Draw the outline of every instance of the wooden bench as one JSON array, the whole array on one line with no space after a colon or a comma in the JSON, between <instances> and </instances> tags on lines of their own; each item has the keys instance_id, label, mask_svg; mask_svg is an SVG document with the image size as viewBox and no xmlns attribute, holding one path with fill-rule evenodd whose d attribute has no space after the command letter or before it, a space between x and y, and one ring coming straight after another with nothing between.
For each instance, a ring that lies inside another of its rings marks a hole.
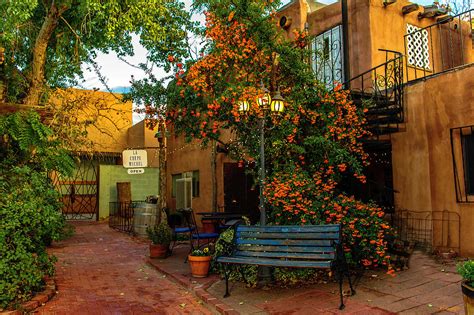
<instances>
[{"instance_id":1,"label":"wooden bench","mask_svg":"<svg viewBox=\"0 0 474 315\"><path fill-rule=\"evenodd\" d=\"M224 267L226 290L224 297L229 297L228 280L228 264L269 266L276 267L309 268L330 269L336 272L339 282L341 304L340 309L344 308L342 288L344 274L348 277L352 295L355 294L350 277L342 246L341 229L339 224L327 225L287 226L252 226L238 225L234 226L233 250L230 256L223 256L217 257L217 262L222 263Z\"/></svg>"}]
</instances>

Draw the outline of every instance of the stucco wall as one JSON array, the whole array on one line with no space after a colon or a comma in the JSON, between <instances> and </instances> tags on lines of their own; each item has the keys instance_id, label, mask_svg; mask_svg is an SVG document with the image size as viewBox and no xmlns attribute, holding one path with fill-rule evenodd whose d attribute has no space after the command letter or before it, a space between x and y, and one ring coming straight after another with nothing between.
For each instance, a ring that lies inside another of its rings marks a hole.
<instances>
[{"instance_id":1,"label":"stucco wall","mask_svg":"<svg viewBox=\"0 0 474 315\"><path fill-rule=\"evenodd\" d=\"M195 212L199 212L212 211L212 168L211 164L212 156L212 152L210 146L206 148L202 148L199 141L186 142L183 136L172 136L168 138L167 155L167 205L172 209L176 209L176 198L172 198L172 175L193 171L199 171L200 190L199 197L192 197L192 207ZM216 163L217 199L217 206L224 206L224 179L223 168L224 162L231 161L224 153L217 153ZM223 139L228 139L228 132L224 131Z\"/></svg>"},{"instance_id":2,"label":"stucco wall","mask_svg":"<svg viewBox=\"0 0 474 315\"><path fill-rule=\"evenodd\" d=\"M120 165L100 165L99 174L99 217L104 218L109 216L109 202L113 202L117 201L117 195L116 182L130 182L131 184L132 200L145 200L147 195L159 195L159 188L158 183L159 173L158 168L145 168L145 174L128 175L127 169Z\"/></svg>"},{"instance_id":3,"label":"stucco wall","mask_svg":"<svg viewBox=\"0 0 474 315\"><path fill-rule=\"evenodd\" d=\"M146 125L146 121L142 120L128 129L127 142L127 149L144 149L147 151L148 165L150 167L159 167L159 161L158 142L155 136L157 130L157 126L153 129L149 129Z\"/></svg>"},{"instance_id":4,"label":"stucco wall","mask_svg":"<svg viewBox=\"0 0 474 315\"><path fill-rule=\"evenodd\" d=\"M132 102L122 102L120 94L114 94L107 92L88 90L72 89L59 90L54 93L51 98L51 102L60 108L65 108L76 120L78 124L84 124L88 121L87 132L87 138L91 143L85 146L80 150L91 152L121 152L127 145L127 131L132 125Z\"/></svg>"},{"instance_id":5,"label":"stucco wall","mask_svg":"<svg viewBox=\"0 0 474 315\"><path fill-rule=\"evenodd\" d=\"M418 10L405 15L402 14L402 7L412 3L406 0L401 0L385 7L382 0L348 0L349 57L351 78L385 62L386 58L385 52L378 50L383 49L396 51L405 54L405 41L404 36L407 30L407 23L422 28L435 24L437 17L418 19L418 14L423 12L424 8L420 5ZM431 69L425 75L419 69L416 74L417 77L431 74L430 71L438 72L447 69L454 59L460 61L462 55L465 64L474 62L474 52L471 48L471 34L468 23L463 23L462 28L464 52L460 52L461 45L459 33L454 30L459 27L458 20L440 26L445 37L439 37L439 27L434 27L429 32L429 56ZM303 30L306 22L309 34L315 36L336 26L342 24L341 3L337 2L311 11L309 1L299 0L292 2L277 13L277 20L282 16L292 17L292 24L287 30L283 30L284 34L290 39L294 37L293 33L294 29ZM414 67L404 68L410 79L415 79ZM447 46L447 38L452 40L453 49ZM440 55L442 46L444 54ZM454 55L448 56L448 51Z\"/></svg>"},{"instance_id":6,"label":"stucco wall","mask_svg":"<svg viewBox=\"0 0 474 315\"><path fill-rule=\"evenodd\" d=\"M441 241L441 245L449 247L460 247L461 256L474 256L474 204L468 204L457 203L454 182L454 175L450 135L450 128L474 125L474 64L409 85L405 89L406 131L392 134L392 148L394 189L400 192L394 195L397 209L406 209L414 211L440 211L447 210L460 214L460 237L455 229L451 229L450 239L440 240L440 229L435 229L433 237L435 241ZM456 243L460 239L460 244Z\"/></svg>"}]
</instances>

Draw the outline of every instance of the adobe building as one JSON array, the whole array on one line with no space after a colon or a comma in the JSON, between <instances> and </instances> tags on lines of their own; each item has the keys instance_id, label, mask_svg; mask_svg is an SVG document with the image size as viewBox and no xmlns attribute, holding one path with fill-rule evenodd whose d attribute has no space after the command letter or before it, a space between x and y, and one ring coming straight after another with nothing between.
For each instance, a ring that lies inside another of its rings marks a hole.
<instances>
[{"instance_id":1,"label":"adobe building","mask_svg":"<svg viewBox=\"0 0 474 315\"><path fill-rule=\"evenodd\" d=\"M56 184L61 194L64 205L63 212L68 219L91 219L108 218L111 204L117 201L117 183L129 182L131 187L131 200L137 201L144 200L147 196L159 194L159 185L158 158L157 151L158 143L155 137L156 131L147 128L144 120L132 126L132 102L122 102L122 95L99 91L71 89L57 91L50 100L58 106L66 106L75 123L81 125L86 123L87 141L82 146L74 148L74 154L77 159L77 168L71 177L57 179ZM142 174L130 174L122 164L122 151L127 149L146 150L148 162Z\"/></svg>"},{"instance_id":2,"label":"adobe building","mask_svg":"<svg viewBox=\"0 0 474 315\"><path fill-rule=\"evenodd\" d=\"M317 78L331 88L336 80L351 91L351 97L356 104L370 102L367 114L368 128L373 135L365 140L365 150L370 154L371 164L366 171L368 182L364 186L348 181L344 190L361 198L374 200L389 213L402 238L412 240L431 248L443 251L453 250L464 256L474 256L474 138L474 29L474 10L456 16L434 6L425 7L403 0L350 0L326 5L313 1L295 0L280 9L277 15L282 31L291 39L294 30L307 31L314 38L311 43L312 57L310 62ZM209 148L202 150L197 143L186 144L182 138L171 136L168 145L169 152L167 178L168 184L167 198L171 208L176 207L176 197L183 193L178 181L184 182L198 190L186 198L186 205L191 205L196 212L212 210L214 202L225 211L257 213L257 194L251 181L235 161L230 161L224 153L216 152L216 163L212 164L213 151Z\"/></svg>"},{"instance_id":3,"label":"adobe building","mask_svg":"<svg viewBox=\"0 0 474 315\"><path fill-rule=\"evenodd\" d=\"M282 27L291 38L293 29L306 30L315 37L311 47L314 52L311 62L318 78L329 86L334 81L344 82L356 104L361 104L364 99L373 101L367 112L368 128L374 136L365 140L365 149L370 155L372 165L367 169L368 183L363 187L349 187L349 191L367 199L375 200L389 212L393 212L392 220L402 237L441 251L453 250L464 256L474 256L474 154L474 138L472 134L474 123L474 9L456 16L434 6L423 7L407 1L389 1L347 0L347 15L340 2L325 6L313 1L294 1L281 9L278 15Z\"/></svg>"}]
</instances>

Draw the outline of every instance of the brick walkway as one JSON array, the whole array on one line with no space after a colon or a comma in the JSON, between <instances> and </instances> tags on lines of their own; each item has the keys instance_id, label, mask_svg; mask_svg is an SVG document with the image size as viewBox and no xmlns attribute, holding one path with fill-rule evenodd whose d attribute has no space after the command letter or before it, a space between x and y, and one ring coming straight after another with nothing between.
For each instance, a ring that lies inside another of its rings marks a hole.
<instances>
[{"instance_id":1,"label":"brick walkway","mask_svg":"<svg viewBox=\"0 0 474 315\"><path fill-rule=\"evenodd\" d=\"M106 224L88 223L77 223L76 228L76 234L71 238L52 247L51 252L58 257L56 278L58 290L57 295L45 305L36 310L35 314L176 314L213 314L210 310L203 306L195 296L170 280L165 276L146 264L144 260L148 250L146 243L110 229Z\"/></svg>"}]
</instances>

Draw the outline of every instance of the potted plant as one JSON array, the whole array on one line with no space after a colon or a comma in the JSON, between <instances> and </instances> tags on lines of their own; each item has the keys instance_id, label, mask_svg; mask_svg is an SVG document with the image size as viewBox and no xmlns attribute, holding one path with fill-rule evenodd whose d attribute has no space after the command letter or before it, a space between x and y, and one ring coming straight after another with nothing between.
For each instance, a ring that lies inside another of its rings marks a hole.
<instances>
[{"instance_id":1,"label":"potted plant","mask_svg":"<svg viewBox=\"0 0 474 315\"><path fill-rule=\"evenodd\" d=\"M458 273L462 276L463 280L461 287L463 294L465 309L465 314L474 314L474 260L469 260L465 262L458 265L457 268Z\"/></svg>"},{"instance_id":2,"label":"potted plant","mask_svg":"<svg viewBox=\"0 0 474 315\"><path fill-rule=\"evenodd\" d=\"M200 278L205 277L208 275L210 264L211 258L211 254L209 248L210 247L206 247L202 249L194 249L188 257L188 261L191 267L191 272L193 277L197 277Z\"/></svg>"},{"instance_id":3,"label":"potted plant","mask_svg":"<svg viewBox=\"0 0 474 315\"><path fill-rule=\"evenodd\" d=\"M172 240L172 231L168 224L163 222L158 225L152 226L148 226L146 230L148 237L151 241L149 248L151 258L165 258L168 252L169 246Z\"/></svg>"}]
</instances>

